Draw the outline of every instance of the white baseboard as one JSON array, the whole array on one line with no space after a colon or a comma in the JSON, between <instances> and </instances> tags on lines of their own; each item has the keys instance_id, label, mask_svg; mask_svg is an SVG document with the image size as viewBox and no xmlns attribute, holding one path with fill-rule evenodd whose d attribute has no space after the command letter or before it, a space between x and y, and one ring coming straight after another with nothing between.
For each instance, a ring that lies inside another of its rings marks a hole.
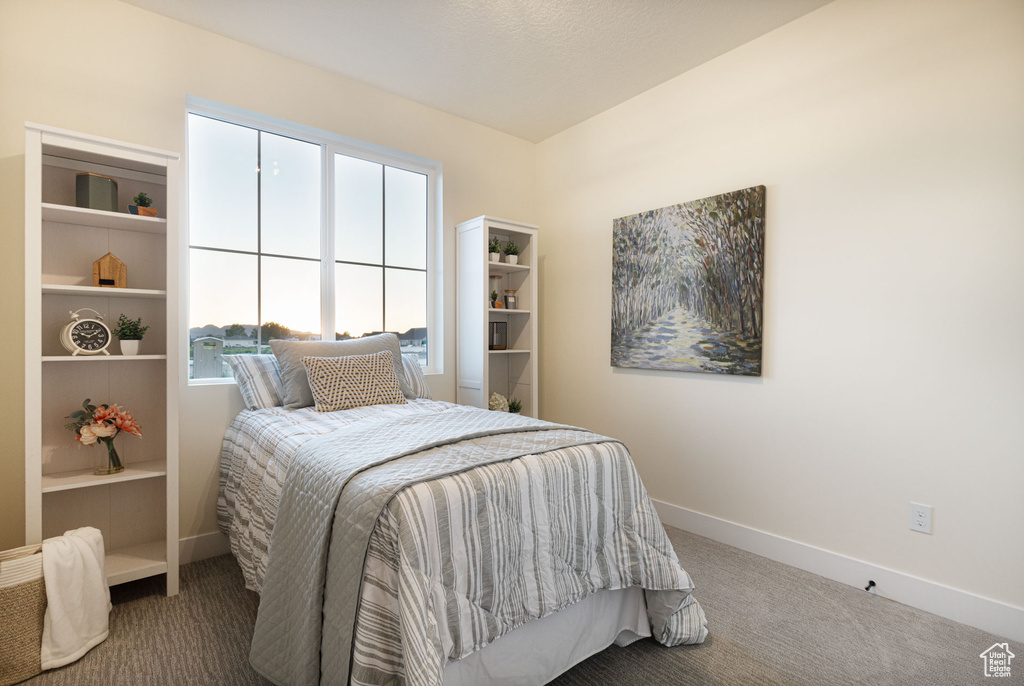
<instances>
[{"instance_id":1,"label":"white baseboard","mask_svg":"<svg viewBox=\"0 0 1024 686\"><path fill-rule=\"evenodd\" d=\"M655 500L655 506L664 523L851 586L863 588L869 579L876 582L875 592L880 596L1016 641L1024 641L1024 609L873 564L667 503Z\"/></svg>"},{"instance_id":2,"label":"white baseboard","mask_svg":"<svg viewBox=\"0 0 1024 686\"><path fill-rule=\"evenodd\" d=\"M219 531L179 540L179 564L184 564L217 556L230 553L230 544L227 536Z\"/></svg>"}]
</instances>

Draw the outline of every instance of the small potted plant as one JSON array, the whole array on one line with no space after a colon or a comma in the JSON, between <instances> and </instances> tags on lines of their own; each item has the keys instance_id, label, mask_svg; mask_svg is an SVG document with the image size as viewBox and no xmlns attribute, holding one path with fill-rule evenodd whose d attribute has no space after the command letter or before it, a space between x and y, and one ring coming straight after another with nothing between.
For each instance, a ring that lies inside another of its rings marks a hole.
<instances>
[{"instance_id":1,"label":"small potted plant","mask_svg":"<svg viewBox=\"0 0 1024 686\"><path fill-rule=\"evenodd\" d=\"M134 320L128 318L123 314L121 314L117 324L113 331L114 335L120 340L121 354L129 356L138 354L140 342L150 326L143 326L141 322L141 317Z\"/></svg>"},{"instance_id":2,"label":"small potted plant","mask_svg":"<svg viewBox=\"0 0 1024 686\"><path fill-rule=\"evenodd\" d=\"M153 217L157 217L157 209L152 207L152 200L145 192L141 192L133 198L134 205L129 205L129 212L135 215Z\"/></svg>"},{"instance_id":3,"label":"small potted plant","mask_svg":"<svg viewBox=\"0 0 1024 686\"><path fill-rule=\"evenodd\" d=\"M519 248L511 239L504 247L504 253L506 256L506 262L513 265L518 263Z\"/></svg>"},{"instance_id":4,"label":"small potted plant","mask_svg":"<svg viewBox=\"0 0 1024 686\"><path fill-rule=\"evenodd\" d=\"M508 411L511 413L519 414L522 408L522 404L520 400L514 397L510 397L508 400Z\"/></svg>"},{"instance_id":5,"label":"small potted plant","mask_svg":"<svg viewBox=\"0 0 1024 686\"><path fill-rule=\"evenodd\" d=\"M496 306L498 295L496 291L492 290L490 297L490 305L492 309L497 307Z\"/></svg>"},{"instance_id":6,"label":"small potted plant","mask_svg":"<svg viewBox=\"0 0 1024 686\"><path fill-rule=\"evenodd\" d=\"M496 237L492 237L489 243L488 250L489 248L489 260L492 262L498 262L500 258L501 250L500 240Z\"/></svg>"}]
</instances>

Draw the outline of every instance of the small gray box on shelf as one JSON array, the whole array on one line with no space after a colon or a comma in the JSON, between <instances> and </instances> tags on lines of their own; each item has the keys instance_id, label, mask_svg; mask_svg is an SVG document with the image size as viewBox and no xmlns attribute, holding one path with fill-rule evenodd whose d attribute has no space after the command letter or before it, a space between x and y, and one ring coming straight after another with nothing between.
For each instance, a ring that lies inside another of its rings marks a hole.
<instances>
[{"instance_id":1,"label":"small gray box on shelf","mask_svg":"<svg viewBox=\"0 0 1024 686\"><path fill-rule=\"evenodd\" d=\"M118 201L117 182L110 177L89 172L85 172L76 174L76 207L108 211L117 211Z\"/></svg>"}]
</instances>

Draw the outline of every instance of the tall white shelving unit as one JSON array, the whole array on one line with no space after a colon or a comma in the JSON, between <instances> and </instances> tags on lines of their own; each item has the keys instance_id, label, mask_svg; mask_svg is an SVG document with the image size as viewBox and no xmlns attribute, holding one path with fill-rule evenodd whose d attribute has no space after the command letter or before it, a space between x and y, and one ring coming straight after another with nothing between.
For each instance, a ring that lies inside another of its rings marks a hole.
<instances>
[{"instance_id":1,"label":"tall white shelving unit","mask_svg":"<svg viewBox=\"0 0 1024 686\"><path fill-rule=\"evenodd\" d=\"M517 397L522 403L522 414L536 417L538 412L537 349L538 312L537 287L538 226L482 216L457 225L457 403L487 408L491 393L497 392L506 397ZM495 236L503 244L512 239L520 248L519 262L515 264L489 261L488 244ZM489 344L489 322L505 322L507 326L507 350L490 350ZM495 289L502 298L504 289L516 290L518 309L492 309L489 303L489 293Z\"/></svg>"},{"instance_id":2,"label":"tall white shelving unit","mask_svg":"<svg viewBox=\"0 0 1024 686\"><path fill-rule=\"evenodd\" d=\"M35 124L26 124L25 192L26 543L32 543L84 526L94 526L103 533L108 583L112 585L165 573L167 596L178 593L178 363L177 326L179 269L177 248L178 154ZM87 397L95 404L116 403L132 412L142 429L143 439L123 434L114 442L125 466L123 473L96 477L92 469L106 459L104 446L81 447L64 425ZM58 339L73 310L95 308L112 329L121 313L150 325L139 356L121 356L116 337L108 348L110 355L71 356ZM118 183L119 211L109 212L75 207L75 179L78 172L91 172L113 177ZM92 286L92 263L109 251L128 265L128 288L100 288ZM140 190L152 197L160 215L154 218L129 215L126 207Z\"/></svg>"}]
</instances>

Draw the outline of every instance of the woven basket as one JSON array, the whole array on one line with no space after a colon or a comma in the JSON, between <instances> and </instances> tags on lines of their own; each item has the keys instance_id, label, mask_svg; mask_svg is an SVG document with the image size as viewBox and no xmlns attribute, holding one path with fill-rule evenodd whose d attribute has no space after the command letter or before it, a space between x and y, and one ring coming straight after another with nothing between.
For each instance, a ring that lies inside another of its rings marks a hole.
<instances>
[{"instance_id":1,"label":"woven basket","mask_svg":"<svg viewBox=\"0 0 1024 686\"><path fill-rule=\"evenodd\" d=\"M0 552L0 686L9 686L37 675L42 671L40 652L46 601L46 596L43 576L41 544Z\"/></svg>"}]
</instances>

